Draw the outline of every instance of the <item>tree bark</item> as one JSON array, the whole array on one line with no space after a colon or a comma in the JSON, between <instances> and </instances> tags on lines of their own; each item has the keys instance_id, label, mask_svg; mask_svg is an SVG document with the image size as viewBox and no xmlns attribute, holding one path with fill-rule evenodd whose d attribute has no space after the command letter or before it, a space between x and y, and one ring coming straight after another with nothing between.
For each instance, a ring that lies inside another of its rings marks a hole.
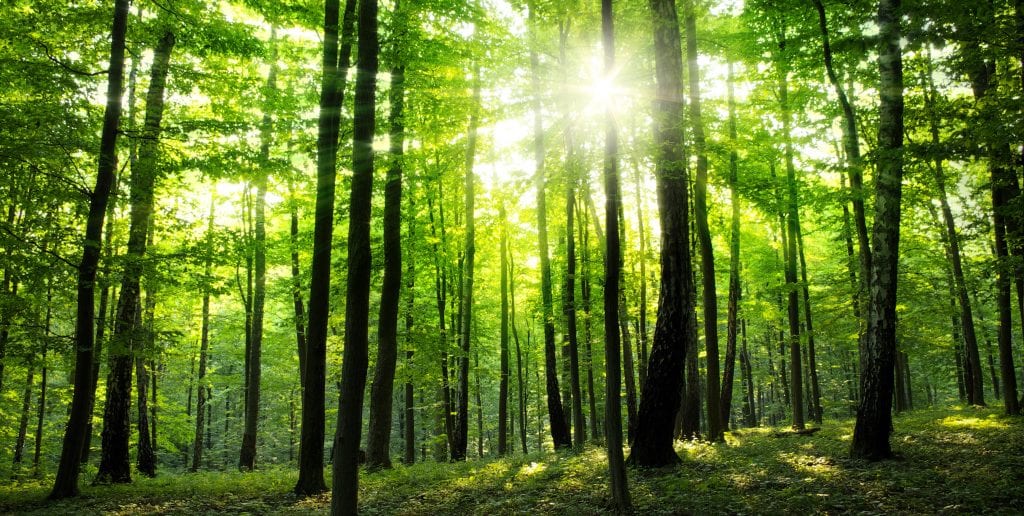
<instances>
[{"instance_id":1,"label":"tree bark","mask_svg":"<svg viewBox=\"0 0 1024 516\"><path fill-rule=\"evenodd\" d=\"M539 70L539 59L535 42L530 47L531 74L533 87L534 133L534 153L536 168L537 196L537 217L541 272L542 307L543 313L545 369L548 413L553 444L556 449L571 448L572 443L562 406L556 357L551 270L548 246L546 192L547 181L545 177L544 159L545 154ZM536 26L534 4L532 0L529 3L529 25L532 31Z\"/></svg>"},{"instance_id":2,"label":"tree bark","mask_svg":"<svg viewBox=\"0 0 1024 516\"><path fill-rule=\"evenodd\" d=\"M356 0L346 0L341 26L341 40L339 46L339 0L325 0L325 8L321 90L318 121L317 156L317 187L310 285L306 359L304 374L299 462L299 478L293 491L300 496L313 495L327 490L324 478L324 444L327 323L330 311L330 274L335 202L335 183L339 142L339 127L347 73L350 63Z\"/></svg>"},{"instance_id":3,"label":"tree bark","mask_svg":"<svg viewBox=\"0 0 1024 516\"><path fill-rule=\"evenodd\" d=\"M604 180L606 198L605 217L607 230L604 291L604 326L606 338L605 355L606 385L605 411L606 441L611 492L616 510L621 513L631 512L631 502L624 460L621 421L619 349L617 326L620 321L619 315L622 261L619 240L619 221L621 208L618 165L618 139L613 108L610 104L606 106L605 119ZM611 79L614 72L614 36L612 0L602 0L601 6L602 18L602 45L604 53L604 76Z\"/></svg>"},{"instance_id":4,"label":"tree bark","mask_svg":"<svg viewBox=\"0 0 1024 516\"><path fill-rule=\"evenodd\" d=\"M169 31L164 34L155 47L144 123L138 161L131 171L130 198L131 203L129 236L127 246L127 258L119 296L117 321L109 352L110 370L108 374L101 461L96 479L96 483L126 483L131 481L129 454L129 416L134 345L145 335L141 326L140 281L144 272L143 261L147 246L147 235L153 210L155 181L157 174L158 143L161 129L160 125L163 112L164 94L169 60L175 41L174 34ZM92 333L91 322L88 333Z\"/></svg>"},{"instance_id":5,"label":"tree bark","mask_svg":"<svg viewBox=\"0 0 1024 516\"><path fill-rule=\"evenodd\" d=\"M678 18L675 3L671 0L650 0L655 56L657 87L654 110L656 153L655 162L662 246L661 255L661 280L656 323L645 382L642 388L636 431L633 436L629 462L642 467L657 467L681 462L673 447L673 422L681 404L684 370L687 354L696 347L695 293L689 243L688 175L683 162L682 131L682 55Z\"/></svg>"},{"instance_id":6,"label":"tree bark","mask_svg":"<svg viewBox=\"0 0 1024 516\"><path fill-rule=\"evenodd\" d=\"M356 514L358 506L358 460L362 421L363 402L368 363L368 337L371 260L370 229L372 215L371 204L373 188L374 156L372 145L375 129L375 97L378 56L377 0L360 0L358 11L358 65L355 91L351 193L349 211L348 260L344 351L334 461L333 466L331 515Z\"/></svg>"},{"instance_id":7,"label":"tree bark","mask_svg":"<svg viewBox=\"0 0 1024 516\"><path fill-rule=\"evenodd\" d=\"M501 313L499 337L500 373L498 417L499 422L498 455L503 457L507 452L508 393L509 371L509 332L508 265L507 218L504 202L499 205L500 242L499 246L500 260L500 279Z\"/></svg>"},{"instance_id":8,"label":"tree bark","mask_svg":"<svg viewBox=\"0 0 1024 516\"><path fill-rule=\"evenodd\" d=\"M880 78L879 138L877 150L879 157L876 174L876 212L872 243L873 249L868 316L868 333L861 350L860 400L854 431L851 452L852 457L874 460L889 458L892 454L889 438L892 425L891 409L896 342L896 298L899 233L903 164L903 76L901 51L899 43L901 36L900 19L902 11L899 0L880 0L877 21L880 31L879 62Z\"/></svg>"},{"instance_id":9,"label":"tree bark","mask_svg":"<svg viewBox=\"0 0 1024 516\"><path fill-rule=\"evenodd\" d=\"M728 428L732 404L735 370L735 362L739 324L739 304L741 296L740 261L740 212L738 190L738 162L736 116L734 93L734 84L733 63L728 62L727 91L729 118L728 122L729 140L732 146L729 157L729 175L728 180L730 191L731 217L729 246L730 252L728 304L727 313L727 340L721 392L721 418L723 429Z\"/></svg>"},{"instance_id":10,"label":"tree bark","mask_svg":"<svg viewBox=\"0 0 1024 516\"><path fill-rule=\"evenodd\" d=\"M205 418L205 410L207 401L204 388L208 357L209 343L210 301L210 285L212 278L213 238L215 198L211 191L209 212L207 221L206 252L204 267L204 281L201 319L201 333L198 372L197 382L199 386L196 408L196 422L194 438L192 464L190 468L191 472L197 472L203 458L203 436L206 423Z\"/></svg>"},{"instance_id":11,"label":"tree bark","mask_svg":"<svg viewBox=\"0 0 1024 516\"><path fill-rule=\"evenodd\" d=\"M397 329L402 280L401 219L402 184L404 137L404 67L400 63L391 69L390 106L390 150L391 162L388 169L384 190L385 203L383 218L384 239L383 243L384 267L378 323L378 349L373 382L371 386L369 422L367 435L366 464L370 469L391 467L390 452L393 390L398 348L398 338Z\"/></svg>"},{"instance_id":12,"label":"tree bark","mask_svg":"<svg viewBox=\"0 0 1024 516\"><path fill-rule=\"evenodd\" d=\"M410 187L406 189L408 198L407 213L408 228L407 233L408 243L406 247L407 251L407 269L405 275L407 297L405 319L405 344L407 348L406 354L405 371L406 376L404 397L405 431L405 438L404 463L409 464L415 463L416 449L416 435L413 373L415 348L413 338L415 299L415 259L416 225L414 200L411 180Z\"/></svg>"}]
</instances>

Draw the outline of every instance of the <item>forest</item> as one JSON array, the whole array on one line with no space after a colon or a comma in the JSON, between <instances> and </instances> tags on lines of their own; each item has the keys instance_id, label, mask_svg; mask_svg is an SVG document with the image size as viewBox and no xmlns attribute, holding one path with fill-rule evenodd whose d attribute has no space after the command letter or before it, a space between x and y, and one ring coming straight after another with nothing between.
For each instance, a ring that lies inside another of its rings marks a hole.
<instances>
[{"instance_id":1,"label":"forest","mask_svg":"<svg viewBox=\"0 0 1024 516\"><path fill-rule=\"evenodd\" d=\"M0 513L81 514L840 513L1017 512L1024 506L1024 400L1016 378L1024 363L1024 3L1020 0L416 0L12 0L0 14Z\"/></svg>"}]
</instances>

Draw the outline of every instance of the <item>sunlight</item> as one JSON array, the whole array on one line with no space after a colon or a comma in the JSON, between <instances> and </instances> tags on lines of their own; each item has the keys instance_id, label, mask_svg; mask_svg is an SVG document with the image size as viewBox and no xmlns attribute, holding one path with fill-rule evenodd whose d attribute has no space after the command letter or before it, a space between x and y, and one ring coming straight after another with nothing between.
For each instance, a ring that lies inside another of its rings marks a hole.
<instances>
[{"instance_id":1,"label":"sunlight","mask_svg":"<svg viewBox=\"0 0 1024 516\"><path fill-rule=\"evenodd\" d=\"M985 429L991 429L1002 430L1008 428L1008 425L994 416L990 416L986 418L954 416L949 416L939 421L943 426L957 428L964 428L980 430Z\"/></svg>"},{"instance_id":2,"label":"sunlight","mask_svg":"<svg viewBox=\"0 0 1024 516\"><path fill-rule=\"evenodd\" d=\"M528 465L523 465L517 473L516 478L526 478L545 471L547 467L545 463L532 462Z\"/></svg>"}]
</instances>

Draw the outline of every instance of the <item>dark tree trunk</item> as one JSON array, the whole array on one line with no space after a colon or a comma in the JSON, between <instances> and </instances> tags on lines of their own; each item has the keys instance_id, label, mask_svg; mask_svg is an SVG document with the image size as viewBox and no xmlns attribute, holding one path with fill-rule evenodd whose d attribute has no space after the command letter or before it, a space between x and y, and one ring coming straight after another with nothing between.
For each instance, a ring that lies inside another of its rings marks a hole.
<instances>
[{"instance_id":1,"label":"dark tree trunk","mask_svg":"<svg viewBox=\"0 0 1024 516\"><path fill-rule=\"evenodd\" d=\"M637 210L639 250L639 301L637 338L638 348L638 370L641 392L646 381L648 358L648 326L647 313L648 295L647 290L648 284L647 261L647 236L642 197L643 188L641 180L640 166L634 166L636 190L635 199Z\"/></svg>"},{"instance_id":2,"label":"dark tree trunk","mask_svg":"<svg viewBox=\"0 0 1024 516\"><path fill-rule=\"evenodd\" d=\"M727 315L727 341L721 391L721 419L724 429L728 427L731 411L735 371L735 362L739 324L739 304L741 296L740 263L740 213L738 191L738 164L736 114L735 110L733 66L731 61L728 65L728 76L727 87L729 118L728 122L729 140L732 145L729 158L729 179L731 214L730 236L729 245L730 253L728 302Z\"/></svg>"},{"instance_id":3,"label":"dark tree trunk","mask_svg":"<svg viewBox=\"0 0 1024 516\"><path fill-rule=\"evenodd\" d=\"M335 183L339 142L339 127L347 73L350 63L356 0L346 0L339 44L339 0L326 0L325 8L321 90L318 120L317 155L317 186L309 301L309 317L305 358L299 457L299 477L294 490L300 496L316 494L327 490L324 478L324 450L327 323L329 314L331 258L335 202Z\"/></svg>"},{"instance_id":4,"label":"dark tree trunk","mask_svg":"<svg viewBox=\"0 0 1024 516\"><path fill-rule=\"evenodd\" d=\"M501 315L499 340L500 368L499 400L498 411L499 431L497 455L502 456L507 453L507 440L509 364L509 322L508 275L507 217L503 201L499 206L500 241L499 248L501 269L500 274Z\"/></svg>"},{"instance_id":5,"label":"dark tree trunk","mask_svg":"<svg viewBox=\"0 0 1024 516\"><path fill-rule=\"evenodd\" d=\"M76 313L74 386L69 418L66 426L58 469L49 499L62 499L79 494L78 484L83 446L91 417L93 385L92 377L94 336L93 332L95 303L94 293L97 270L101 252L102 228L116 169L116 142L122 106L121 101L124 70L125 40L129 7L129 0L116 0L114 7L105 109L101 137L96 184L91 195L83 243L83 252L77 273L77 308Z\"/></svg>"},{"instance_id":6,"label":"dark tree trunk","mask_svg":"<svg viewBox=\"0 0 1024 516\"><path fill-rule=\"evenodd\" d=\"M458 398L454 445L451 451L452 461L465 460L468 446L468 421L470 354L472 330L475 245L474 185L475 181L473 166L475 158L480 90L479 65L474 69L473 105L470 117L465 162L466 171L464 193L465 232L464 263L462 287L460 294L460 308L459 330L460 348Z\"/></svg>"},{"instance_id":7,"label":"dark tree trunk","mask_svg":"<svg viewBox=\"0 0 1024 516\"><path fill-rule=\"evenodd\" d=\"M876 174L876 212L872 243L873 247L867 336L861 350L860 402L853 437L851 453L854 457L874 460L892 457L889 437L892 426L891 409L896 342L896 295L899 234L903 163L903 79L901 50L899 44L901 36L900 22L901 12L900 0L880 0L877 20L880 31L879 62L880 77L879 140L877 149L879 158Z\"/></svg>"},{"instance_id":8,"label":"dark tree trunk","mask_svg":"<svg viewBox=\"0 0 1024 516\"><path fill-rule=\"evenodd\" d=\"M413 380L414 352L413 332L414 324L415 294L415 259L416 225L414 199L412 191L412 182L406 191L408 196L407 217L408 224L407 235L407 269L405 275L407 297L405 319L405 344L407 348L405 365L406 375L404 398L405 429L404 442L405 446L404 455L404 463L411 464L415 463L416 448L416 438L414 388Z\"/></svg>"},{"instance_id":9,"label":"dark tree trunk","mask_svg":"<svg viewBox=\"0 0 1024 516\"><path fill-rule=\"evenodd\" d=\"M299 228L298 205L291 182L289 181L290 236L290 252L293 308L294 312L294 322L299 363L300 388L305 385L305 371L307 347L306 342L306 319L304 301L302 296L301 271L299 256Z\"/></svg>"},{"instance_id":10,"label":"dark tree trunk","mask_svg":"<svg viewBox=\"0 0 1024 516\"><path fill-rule=\"evenodd\" d=\"M209 212L207 221L206 250L204 269L204 283L202 305L201 334L197 383L199 387L196 408L196 422L194 438L192 463L190 471L195 473L201 464L203 453L203 436L206 423L205 418L205 411L207 400L204 389L209 347L210 299L210 286L212 282L213 235L214 225L214 196L211 192Z\"/></svg>"},{"instance_id":11,"label":"dark tree trunk","mask_svg":"<svg viewBox=\"0 0 1024 516\"><path fill-rule=\"evenodd\" d=\"M817 360L811 309L807 269L801 228L797 226L797 248L800 264L804 317L806 325L807 345L807 364L808 370L810 398L808 402L810 406L812 420L820 425L822 421L821 397L819 379L817 369Z\"/></svg>"},{"instance_id":12,"label":"dark tree trunk","mask_svg":"<svg viewBox=\"0 0 1024 516\"><path fill-rule=\"evenodd\" d=\"M34 444L33 463L33 476L39 478L41 474L40 464L41 456L43 433L43 427L46 411L48 380L48 373L47 356L48 348L46 343L44 343L41 355L41 360L42 364L40 382L40 390L38 402ZM51 306L52 294L48 286L47 303L47 310L45 326L45 334L48 339L50 336Z\"/></svg>"},{"instance_id":13,"label":"dark tree trunk","mask_svg":"<svg viewBox=\"0 0 1024 516\"><path fill-rule=\"evenodd\" d=\"M375 129L375 96L378 59L377 0L361 0L358 9L358 64L355 89L351 193L349 210L348 261L344 351L333 470L331 514L356 514L358 498L358 460L362 421L363 402L368 363L368 331L371 260L370 229L372 215L371 204L373 188L374 156L372 146Z\"/></svg>"},{"instance_id":14,"label":"dark tree trunk","mask_svg":"<svg viewBox=\"0 0 1024 516\"><path fill-rule=\"evenodd\" d=\"M130 199L131 207L127 255L118 304L117 323L109 351L110 370L108 374L101 461L96 479L97 483L123 483L131 481L129 454L129 440L130 430L129 417L134 345L144 338L141 325L140 286L147 243L147 235L154 204L154 185L157 173L158 146L168 65L175 38L171 32L166 32L155 47L144 123L138 161L131 171ZM91 322L88 333L92 333Z\"/></svg>"},{"instance_id":15,"label":"dark tree trunk","mask_svg":"<svg viewBox=\"0 0 1024 516\"><path fill-rule=\"evenodd\" d=\"M591 310L591 295L592 291L590 278L591 264L590 256L588 212L584 209L578 209L578 224L581 246L580 260L581 264L580 292L582 309L584 313L584 349L586 365L590 434L593 440L597 441L600 437L600 432L598 424L597 405L594 380L594 355L592 349ZM590 199L589 184L583 184L585 198Z\"/></svg>"},{"instance_id":16,"label":"dark tree trunk","mask_svg":"<svg viewBox=\"0 0 1024 516\"><path fill-rule=\"evenodd\" d=\"M383 218L384 239L383 243L384 271L378 321L378 352L370 395L370 407L366 453L367 468L391 468L390 451L393 391L398 347L398 313L401 295L402 273L401 236L402 166L404 144L404 69L400 64L391 69L390 106L390 152L391 158L384 189L385 204Z\"/></svg>"},{"instance_id":17,"label":"dark tree trunk","mask_svg":"<svg viewBox=\"0 0 1024 516\"><path fill-rule=\"evenodd\" d=\"M156 458L152 438L148 409L148 398L149 376L150 372L146 369L144 354L152 351L152 347L145 346L135 358L135 368L137 384L136 392L138 408L137 425L138 433L136 465L138 471L151 479L156 473ZM152 294L147 293L147 298Z\"/></svg>"},{"instance_id":18,"label":"dark tree trunk","mask_svg":"<svg viewBox=\"0 0 1024 516\"><path fill-rule=\"evenodd\" d=\"M616 327L620 320L618 312L620 304L622 257L619 241L619 222L621 207L618 166L618 138L612 104L606 105L605 121L604 180L606 197L605 216L607 231L604 289L604 327L606 336L605 357L606 383L605 414L606 438L611 492L616 510L621 513L631 513L631 502L623 454L623 441L621 422L619 350ZM612 0L602 0L601 6L605 77L612 78L614 71L614 44Z\"/></svg>"},{"instance_id":19,"label":"dark tree trunk","mask_svg":"<svg viewBox=\"0 0 1024 516\"><path fill-rule=\"evenodd\" d=\"M694 186L694 213L701 260L702 295L708 382L706 395L707 405L708 440L723 441L723 424L721 417L719 379L720 375L718 343L718 311L713 249L707 214L707 187L708 161L705 149L705 140L700 101L700 72L697 61L697 43L695 14L691 0L685 4L686 49L688 65L690 122L696 159L696 180Z\"/></svg>"},{"instance_id":20,"label":"dark tree trunk","mask_svg":"<svg viewBox=\"0 0 1024 516\"><path fill-rule=\"evenodd\" d=\"M526 423L527 415L527 386L528 370L524 376L524 361L516 321L515 294L515 279L511 249L509 253L504 255L507 259L508 275L508 288L510 307L510 319L511 331L516 350L517 381L518 393L518 411L519 433L524 456L528 453Z\"/></svg>"},{"instance_id":21,"label":"dark tree trunk","mask_svg":"<svg viewBox=\"0 0 1024 516\"><path fill-rule=\"evenodd\" d=\"M689 241L689 226L687 173L683 162L682 127L679 122L683 117L682 88L682 56L678 18L675 3L670 0L650 0L652 16L657 85L657 93L654 107L656 154L655 162L662 246L661 255L661 282L656 323L645 382L642 388L636 429L631 445L630 463L645 467L656 467L680 462L673 448L673 422L680 407L686 356L696 345L695 297Z\"/></svg>"},{"instance_id":22,"label":"dark tree trunk","mask_svg":"<svg viewBox=\"0 0 1024 516\"><path fill-rule=\"evenodd\" d=\"M559 386L558 371L556 357L551 269L548 246L546 192L547 181L545 177L544 159L545 154L539 70L539 59L535 45L531 45L530 52L531 74L533 87L534 135L534 149L536 168L537 194L537 217L541 272L542 307L543 313L545 369L548 413L553 444L556 449L572 447L572 442L563 408ZM529 25L532 31L536 28L534 4L531 0L529 4Z\"/></svg>"},{"instance_id":23,"label":"dark tree trunk","mask_svg":"<svg viewBox=\"0 0 1024 516\"><path fill-rule=\"evenodd\" d=\"M31 411L31 402L33 389L35 370L35 363L31 361L27 364L28 369L26 382L23 395L21 415L13 455L13 463L17 468L23 461L23 452L27 436L27 432Z\"/></svg>"},{"instance_id":24,"label":"dark tree trunk","mask_svg":"<svg viewBox=\"0 0 1024 516\"><path fill-rule=\"evenodd\" d=\"M741 371L744 387L744 397L743 412L744 424L748 427L753 427L757 425L756 410L754 397L753 370L753 366L747 340L746 328L747 324L745 319L741 321L742 344L742 349L740 353Z\"/></svg>"}]
</instances>

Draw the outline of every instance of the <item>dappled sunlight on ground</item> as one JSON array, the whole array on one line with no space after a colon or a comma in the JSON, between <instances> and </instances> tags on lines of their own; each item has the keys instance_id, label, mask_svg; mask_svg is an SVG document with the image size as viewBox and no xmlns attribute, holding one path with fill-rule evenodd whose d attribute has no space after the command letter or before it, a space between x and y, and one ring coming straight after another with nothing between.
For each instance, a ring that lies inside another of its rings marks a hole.
<instances>
[{"instance_id":1,"label":"dappled sunlight on ground","mask_svg":"<svg viewBox=\"0 0 1024 516\"><path fill-rule=\"evenodd\" d=\"M991 414L984 418L974 417L968 417L957 415L945 417L939 421L941 425L951 428L978 430L1002 430L1006 429L1010 426L995 414Z\"/></svg>"}]
</instances>

